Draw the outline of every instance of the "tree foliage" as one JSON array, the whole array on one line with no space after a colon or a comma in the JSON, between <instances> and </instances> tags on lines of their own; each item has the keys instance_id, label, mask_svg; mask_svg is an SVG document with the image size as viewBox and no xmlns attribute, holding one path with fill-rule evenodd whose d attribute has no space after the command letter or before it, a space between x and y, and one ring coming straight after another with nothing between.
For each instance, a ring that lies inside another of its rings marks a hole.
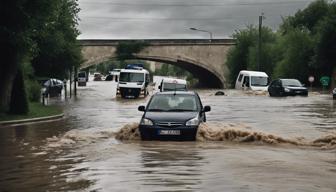
<instances>
[{"instance_id":1,"label":"tree foliage","mask_svg":"<svg viewBox=\"0 0 336 192\"><path fill-rule=\"evenodd\" d=\"M2 61L0 71L0 112L14 111L9 107L24 108L27 100L14 94L20 94L25 95L25 89L21 89L22 92L12 91L14 86L13 82L17 83L14 79L18 81L24 81L24 78L15 76L24 74L23 63L33 61L35 71L39 74L48 74L48 76L59 76L64 75L66 67L80 64L80 50L76 43L76 39L78 32L76 28L78 19L76 16L79 10L76 0L60 0L56 1L52 0L2 0L0 8L0 35L1 57ZM17 105L10 105L10 103L17 103ZM19 83L25 87L23 82Z\"/></svg>"},{"instance_id":2,"label":"tree foliage","mask_svg":"<svg viewBox=\"0 0 336 192\"><path fill-rule=\"evenodd\" d=\"M35 72L37 76L55 77L63 79L69 70L73 67L78 67L82 63L81 50L80 46L78 44L76 39L80 32L77 29L78 19L77 15L79 11L78 5L75 0L59 0L57 1L53 1L54 8L49 17L48 21L44 24L45 26L43 30L40 30L34 38L37 44L37 47L35 51L35 56L32 61Z\"/></svg>"},{"instance_id":3,"label":"tree foliage","mask_svg":"<svg viewBox=\"0 0 336 192\"><path fill-rule=\"evenodd\" d=\"M277 32L273 32L267 28L263 27L262 34L261 65L260 70L267 72L273 78L279 77L286 78L297 78L303 82L307 83L308 76L313 75L318 79L322 76L331 76L333 72L336 72L336 3L331 1L323 0L316 0L310 4L307 8L300 10L293 16L283 18L283 22ZM258 49L256 43L258 39L257 34L257 29L248 25L247 29L236 32L233 36L237 41L237 46L230 50L227 62L231 75L231 83L233 84L237 75L240 70L257 70L256 64Z\"/></svg>"}]
</instances>

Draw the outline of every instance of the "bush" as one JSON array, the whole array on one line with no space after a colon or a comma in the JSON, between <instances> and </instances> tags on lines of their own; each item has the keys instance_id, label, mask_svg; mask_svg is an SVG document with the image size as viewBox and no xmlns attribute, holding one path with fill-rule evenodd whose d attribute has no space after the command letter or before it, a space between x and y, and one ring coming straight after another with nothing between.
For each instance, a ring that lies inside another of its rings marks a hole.
<instances>
[{"instance_id":1,"label":"bush","mask_svg":"<svg viewBox=\"0 0 336 192\"><path fill-rule=\"evenodd\" d=\"M41 91L41 87L39 83L37 81L33 80L27 80L26 83L26 88L29 101L34 102L38 102L40 101Z\"/></svg>"}]
</instances>

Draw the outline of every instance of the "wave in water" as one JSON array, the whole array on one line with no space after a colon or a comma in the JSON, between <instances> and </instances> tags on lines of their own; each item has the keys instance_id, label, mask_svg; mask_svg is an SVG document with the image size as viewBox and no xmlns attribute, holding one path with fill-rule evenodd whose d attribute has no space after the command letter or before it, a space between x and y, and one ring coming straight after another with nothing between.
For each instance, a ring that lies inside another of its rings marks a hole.
<instances>
[{"instance_id":1,"label":"wave in water","mask_svg":"<svg viewBox=\"0 0 336 192\"><path fill-rule=\"evenodd\" d=\"M289 139L274 135L254 131L248 126L244 124L237 124L233 123L225 124L221 123L215 124L204 123L199 126L196 138L197 142L216 141L221 141L243 143L268 144L274 145L277 144L287 144L299 146L307 146L318 147L328 149L332 149L336 148L336 133L330 133L330 134L309 142L304 140L304 138ZM80 130L74 130L68 132L62 136L58 137L55 136L47 139L48 147L58 147L76 144L77 143L82 143L86 144L93 143L100 139L114 138L121 141L134 140L141 140L138 127L138 123L130 123L125 125L117 132L105 131L93 133Z\"/></svg>"}]
</instances>

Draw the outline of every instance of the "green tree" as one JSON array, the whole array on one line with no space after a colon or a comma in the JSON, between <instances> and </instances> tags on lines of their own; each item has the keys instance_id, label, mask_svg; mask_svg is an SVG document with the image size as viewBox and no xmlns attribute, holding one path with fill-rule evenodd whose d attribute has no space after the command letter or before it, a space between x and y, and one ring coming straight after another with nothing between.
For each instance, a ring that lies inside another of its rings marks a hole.
<instances>
[{"instance_id":1,"label":"green tree","mask_svg":"<svg viewBox=\"0 0 336 192\"><path fill-rule=\"evenodd\" d=\"M44 24L47 26L37 34L34 38L37 44L36 55L32 61L36 76L56 77L62 79L66 76L67 72L73 67L78 67L82 61L81 53L81 49L76 39L80 32L77 29L78 19L77 15L79 11L77 1L73 0L59 0L53 2L54 6L53 12L51 12L48 22Z\"/></svg>"},{"instance_id":2,"label":"green tree","mask_svg":"<svg viewBox=\"0 0 336 192\"><path fill-rule=\"evenodd\" d=\"M22 67L24 62L30 62L33 58L34 64L39 63L38 67L34 70L42 68L50 62L56 64L58 69L64 73L65 71L62 65L68 66L80 62L80 47L75 45L77 33L74 30L77 24L77 20L75 16L78 12L76 0L62 0L58 1L48 0L41 1L37 0L2 0L0 8L0 41L1 53L0 88L0 112L5 112L9 111L14 112L23 113L27 110L14 110L10 107L20 108L24 109L27 104L27 99L14 94L20 94L26 96L24 82L16 82L25 80L22 78L24 72ZM13 90L13 82L23 87L20 92ZM17 103L17 105L10 105L10 103ZM67 38L60 38L63 36ZM45 58L44 60L38 58Z\"/></svg>"},{"instance_id":3,"label":"green tree","mask_svg":"<svg viewBox=\"0 0 336 192\"><path fill-rule=\"evenodd\" d=\"M279 49L277 50L281 57L278 61L274 73L274 77L289 78L296 78L303 82L307 82L308 75L311 71L310 63L314 52L314 41L310 36L308 31L303 31L299 29L291 29L288 33L280 38L279 42Z\"/></svg>"},{"instance_id":4,"label":"green tree","mask_svg":"<svg viewBox=\"0 0 336 192\"><path fill-rule=\"evenodd\" d=\"M273 33L271 29L267 27L262 27L262 35L261 42L262 40L261 58L260 69L258 66L258 49L257 45L259 32L257 27L250 25L246 29L237 31L233 36L234 39L236 39L236 46L230 49L228 53L227 62L228 67L230 71L230 81L231 85L235 84L236 78L240 70L258 70L265 71L271 75L276 62L275 58L277 58L274 46L274 44L277 38L275 33Z\"/></svg>"},{"instance_id":5,"label":"green tree","mask_svg":"<svg viewBox=\"0 0 336 192\"><path fill-rule=\"evenodd\" d=\"M47 21L52 10L53 0L43 1L34 0L30 1L24 0L2 0L0 8L0 36L1 58L2 60L0 74L0 112L12 111L10 103L11 103L11 98L15 99L19 99L21 98L11 94L20 94L25 95L25 88L21 94L13 90L12 92L14 80L23 81L22 75L22 71L20 69L25 59L30 58L36 45L33 39L34 35L44 28L43 24ZM24 108L25 99L22 101L12 101L16 103L23 103L22 106L16 105L15 108ZM41 22L41 27L35 25ZM17 84L24 84L22 82Z\"/></svg>"},{"instance_id":6,"label":"green tree","mask_svg":"<svg viewBox=\"0 0 336 192\"><path fill-rule=\"evenodd\" d=\"M248 62L249 48L254 45L256 45L256 31L255 27L251 26L248 26L247 29L243 30L236 31L233 35L233 37L236 41L236 45L235 47L230 49L228 53L227 60L227 64L230 71L230 81L231 85L235 85L234 84L236 77L241 70L247 69Z\"/></svg>"}]
</instances>

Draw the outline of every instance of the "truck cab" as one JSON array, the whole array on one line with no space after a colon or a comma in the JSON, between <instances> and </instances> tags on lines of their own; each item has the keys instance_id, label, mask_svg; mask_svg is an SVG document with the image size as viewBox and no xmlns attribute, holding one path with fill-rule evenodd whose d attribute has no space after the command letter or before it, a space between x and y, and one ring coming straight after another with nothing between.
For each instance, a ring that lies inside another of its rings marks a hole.
<instances>
[{"instance_id":1,"label":"truck cab","mask_svg":"<svg viewBox=\"0 0 336 192\"><path fill-rule=\"evenodd\" d=\"M121 97L126 98L132 97L135 98L139 97L142 93L145 97L149 94L148 90L148 86L150 82L150 76L148 71L142 68L134 68L132 69L121 69L120 72L118 84L117 89L117 93L120 93Z\"/></svg>"}]
</instances>

